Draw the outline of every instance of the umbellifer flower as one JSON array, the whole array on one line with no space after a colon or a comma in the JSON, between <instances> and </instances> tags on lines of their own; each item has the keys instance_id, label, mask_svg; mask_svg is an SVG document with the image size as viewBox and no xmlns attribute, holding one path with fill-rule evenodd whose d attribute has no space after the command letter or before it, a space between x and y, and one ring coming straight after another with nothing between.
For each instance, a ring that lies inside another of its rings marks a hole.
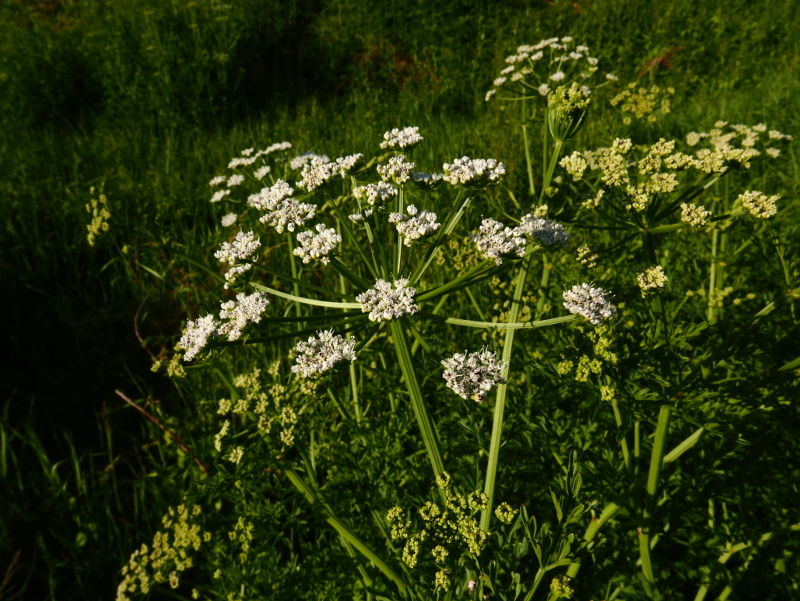
<instances>
[{"instance_id":1,"label":"umbellifer flower","mask_svg":"<svg viewBox=\"0 0 800 601\"><path fill-rule=\"evenodd\" d=\"M398 148L403 149L412 147L424 140L422 136L418 134L419 127L406 127L402 130L395 128L384 134L384 140L380 145L381 149L392 148Z\"/></svg>"},{"instance_id":2,"label":"umbellifer flower","mask_svg":"<svg viewBox=\"0 0 800 601\"><path fill-rule=\"evenodd\" d=\"M389 222L397 224L396 226L398 234L404 237L404 245L409 246L416 240L439 229L440 225L436 220L437 214L427 211L420 211L413 205L409 205L407 209L408 216L401 213L392 213L389 218Z\"/></svg>"},{"instance_id":3,"label":"umbellifer flower","mask_svg":"<svg viewBox=\"0 0 800 601\"><path fill-rule=\"evenodd\" d=\"M375 322L396 319L404 315L416 313L420 309L413 301L416 292L414 288L408 286L408 281L405 277L390 283L379 278L373 288L357 296L356 300L362 304L362 312L369 313L369 319Z\"/></svg>"},{"instance_id":4,"label":"umbellifer flower","mask_svg":"<svg viewBox=\"0 0 800 601\"><path fill-rule=\"evenodd\" d=\"M333 330L318 332L316 337L312 336L305 342L300 341L296 347L297 354L296 365L292 366L292 372L304 378L316 378L333 368L336 363L347 360L352 361L356 359L354 351L356 342L354 336L346 341L342 336L334 334Z\"/></svg>"},{"instance_id":5,"label":"umbellifer flower","mask_svg":"<svg viewBox=\"0 0 800 601\"><path fill-rule=\"evenodd\" d=\"M219 316L221 320L229 320L218 327L218 334L223 336L227 334L228 340L233 341L240 338L243 328L249 323L258 323L269 302L265 293L256 292L250 295L243 293L237 294L236 299L222 303Z\"/></svg>"},{"instance_id":6,"label":"umbellifer flower","mask_svg":"<svg viewBox=\"0 0 800 601\"><path fill-rule=\"evenodd\" d=\"M754 217L763 219L773 216L777 211L776 202L780 197L780 195L775 195L768 197L761 192L755 191L747 191L739 195L738 199L746 210Z\"/></svg>"},{"instance_id":7,"label":"umbellifer flower","mask_svg":"<svg viewBox=\"0 0 800 601\"><path fill-rule=\"evenodd\" d=\"M297 241L301 246L293 250L293 254L302 258L304 265L315 260L327 265L330 261L327 255L334 251L342 239L336 232L335 228L328 228L323 224L316 225L316 234L312 231L306 231L302 232L297 235Z\"/></svg>"},{"instance_id":8,"label":"umbellifer flower","mask_svg":"<svg viewBox=\"0 0 800 601\"><path fill-rule=\"evenodd\" d=\"M506 363L496 360L496 353L488 351L485 347L480 351L468 354L457 353L441 362L445 369L443 376L448 387L461 397L465 399L472 399L479 403L484 402L488 391L492 389L496 383L505 383L502 373L507 367Z\"/></svg>"},{"instance_id":9,"label":"umbellifer flower","mask_svg":"<svg viewBox=\"0 0 800 601\"><path fill-rule=\"evenodd\" d=\"M664 272L663 267L659 265L650 267L637 274L637 281L642 293L642 298L653 292L656 292L664 288L668 279Z\"/></svg>"},{"instance_id":10,"label":"umbellifer flower","mask_svg":"<svg viewBox=\"0 0 800 601\"><path fill-rule=\"evenodd\" d=\"M574 286L570 290L563 292L564 306L570 313L582 315L594 325L599 325L605 320L611 318L616 312L616 308L610 303L609 299L610 293L602 289L593 287L587 283Z\"/></svg>"},{"instance_id":11,"label":"umbellifer flower","mask_svg":"<svg viewBox=\"0 0 800 601\"><path fill-rule=\"evenodd\" d=\"M184 360L191 361L206 345L209 339L216 334L218 325L212 314L210 314L195 321L188 321L186 328L179 342L179 347L185 350L184 356Z\"/></svg>"},{"instance_id":12,"label":"umbellifer flower","mask_svg":"<svg viewBox=\"0 0 800 601\"><path fill-rule=\"evenodd\" d=\"M475 242L478 250L484 258L494 259L496 264L500 265L503 261L502 256L512 254L523 257L526 251L526 241L524 237L524 232L521 227L506 227L502 223L490 218L485 218L482 223L477 234L472 234L471 237Z\"/></svg>"},{"instance_id":13,"label":"umbellifer flower","mask_svg":"<svg viewBox=\"0 0 800 601\"><path fill-rule=\"evenodd\" d=\"M566 247L571 237L562 224L555 221L536 217L532 214L528 214L523 217L520 224L519 229L524 233L546 245L551 246L556 244Z\"/></svg>"}]
</instances>

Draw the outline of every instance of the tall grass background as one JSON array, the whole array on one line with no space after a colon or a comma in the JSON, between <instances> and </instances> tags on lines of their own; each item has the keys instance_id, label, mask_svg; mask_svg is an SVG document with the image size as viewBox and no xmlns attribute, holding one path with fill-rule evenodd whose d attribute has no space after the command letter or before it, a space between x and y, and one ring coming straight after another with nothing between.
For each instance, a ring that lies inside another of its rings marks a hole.
<instances>
[{"instance_id":1,"label":"tall grass background","mask_svg":"<svg viewBox=\"0 0 800 601\"><path fill-rule=\"evenodd\" d=\"M565 2L481 1L231 0L227 3L95 0L39 2L7 0L0 8L0 201L4 226L0 232L0 336L7 350L0 366L0 504L0 577L0 598L111 598L117 572L132 550L149 537L167 506L180 502L192 464L157 426L136 416L113 392L118 388L139 399L201 456L205 438L184 429L199 391L150 373L151 355L164 357L210 282L177 255L207 256L219 238L218 216L209 201L208 180L242 149L290 139L296 149L339 154L375 147L386 129L417 124L427 139L416 159L431 168L460 155L497 157L509 165L511 189L525 190L524 156L513 109L482 100L504 59L518 45L567 34L588 45L623 82L643 80L676 88L672 113L655 125L630 131L642 143L710 127L718 119L751 124L764 121L777 130L800 136L800 6L791 0L713 2L613 0ZM760 173L763 188L793 200L799 185L796 154L791 150L781 167ZM601 146L619 134L620 118L607 103L595 103L590 124L581 135ZM85 237L91 187L108 196L110 230L91 248ZM319 566L345 565L347 556L318 549ZM785 220L786 235L797 242L797 224ZM783 440L774 444L795 457L797 446ZM303 558L302 547L314 549L315 541L302 541L294 549Z\"/></svg>"}]
</instances>

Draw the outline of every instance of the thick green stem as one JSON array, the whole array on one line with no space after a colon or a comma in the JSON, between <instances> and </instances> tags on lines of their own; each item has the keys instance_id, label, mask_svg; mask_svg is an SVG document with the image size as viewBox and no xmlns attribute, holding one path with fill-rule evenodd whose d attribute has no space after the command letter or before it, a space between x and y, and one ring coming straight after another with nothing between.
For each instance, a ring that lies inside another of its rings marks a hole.
<instances>
[{"instance_id":1,"label":"thick green stem","mask_svg":"<svg viewBox=\"0 0 800 601\"><path fill-rule=\"evenodd\" d=\"M533 168L530 151L529 138L528 139L527 101L523 100L521 103L522 109L522 119L523 123L521 127L523 136L524 145L529 185L529 192L532 200L535 196L535 185L533 173Z\"/></svg>"},{"instance_id":2,"label":"thick green stem","mask_svg":"<svg viewBox=\"0 0 800 601\"><path fill-rule=\"evenodd\" d=\"M645 506L642 517L643 521L639 536L639 543L643 574L650 583L655 583L650 554L651 538L654 522L654 514L657 504L661 470L663 462L665 444L671 416L672 405L662 405L659 413L647 484Z\"/></svg>"},{"instance_id":3,"label":"thick green stem","mask_svg":"<svg viewBox=\"0 0 800 601\"><path fill-rule=\"evenodd\" d=\"M497 385L497 392L493 418L493 425L489 453L484 492L488 499L487 505L481 516L481 527L485 532L490 529L499 454L501 441L505 401L508 386L507 383ZM508 322L513 323L517 322L521 304L521 299L528 273L532 260L533 254L528 254L525 258L518 274L514 295L509 313ZM512 354L515 329L507 329L505 337L502 358L502 362L506 364L506 381L508 381L510 372L510 362Z\"/></svg>"},{"instance_id":4,"label":"thick green stem","mask_svg":"<svg viewBox=\"0 0 800 601\"><path fill-rule=\"evenodd\" d=\"M546 297L546 293L549 282L552 266L548 263L547 256L542 252L542 259L543 267L538 294L536 310L536 318L538 319L543 314Z\"/></svg>"},{"instance_id":5,"label":"thick green stem","mask_svg":"<svg viewBox=\"0 0 800 601\"><path fill-rule=\"evenodd\" d=\"M397 356L410 398L417 422L420 428L425 448L435 476L445 471L437 431L424 400L422 394L413 364L409 346L403 327L403 320L390 320L390 329Z\"/></svg>"},{"instance_id":6,"label":"thick green stem","mask_svg":"<svg viewBox=\"0 0 800 601\"><path fill-rule=\"evenodd\" d=\"M710 263L710 274L707 304L707 320L710 321L714 318L716 297L717 297L716 291L717 287L716 281L717 271L717 260L719 237L719 229L715 228L712 233L712 255Z\"/></svg>"},{"instance_id":7,"label":"thick green stem","mask_svg":"<svg viewBox=\"0 0 800 601\"><path fill-rule=\"evenodd\" d=\"M564 141L556 140L554 149L550 159L550 163L544 178L540 192L539 204L541 205L543 202L546 190L549 188L555 168L564 145Z\"/></svg>"},{"instance_id":8,"label":"thick green stem","mask_svg":"<svg viewBox=\"0 0 800 601\"><path fill-rule=\"evenodd\" d=\"M632 464L627 440L625 436L623 436L620 441L625 466L630 476L632 473ZM617 398L615 397L612 401L612 408L614 413L616 425L620 431L622 427L622 419Z\"/></svg>"},{"instance_id":9,"label":"thick green stem","mask_svg":"<svg viewBox=\"0 0 800 601\"><path fill-rule=\"evenodd\" d=\"M403 237L398 233L396 237L395 262L394 269L394 278L399 280L401 272L401 267L403 243ZM402 215L405 211L404 204L404 186L401 185L399 190L398 199L398 213Z\"/></svg>"},{"instance_id":10,"label":"thick green stem","mask_svg":"<svg viewBox=\"0 0 800 601\"><path fill-rule=\"evenodd\" d=\"M300 297L299 284L295 282L298 280L298 272L294 252L294 247L292 233L288 233L287 236L290 262L292 277L295 281L293 284L293 288L294 296ZM302 314L302 311L300 303L295 301L295 306L296 314L299 318ZM302 329L302 324L298 322L298 329Z\"/></svg>"}]
</instances>

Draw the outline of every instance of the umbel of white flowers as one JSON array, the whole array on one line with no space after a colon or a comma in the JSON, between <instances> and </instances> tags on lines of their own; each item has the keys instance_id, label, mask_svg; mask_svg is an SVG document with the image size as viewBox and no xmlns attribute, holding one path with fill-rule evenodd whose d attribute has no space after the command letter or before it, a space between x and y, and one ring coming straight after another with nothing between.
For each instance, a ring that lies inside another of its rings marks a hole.
<instances>
[{"instance_id":1,"label":"umbel of white flowers","mask_svg":"<svg viewBox=\"0 0 800 601\"><path fill-rule=\"evenodd\" d=\"M488 351L485 347L481 351L467 354L457 353L441 362L445 369L443 376L447 386L464 399L472 399L479 403L484 402L487 394L497 383L506 383L502 375L508 365L504 362L496 360L496 353Z\"/></svg>"},{"instance_id":2,"label":"umbel of white flowers","mask_svg":"<svg viewBox=\"0 0 800 601\"><path fill-rule=\"evenodd\" d=\"M571 289L563 292L564 306L570 313L582 315L594 325L599 325L605 320L611 318L616 312L616 307L609 302L610 293L600 288L595 288L586 283L573 286Z\"/></svg>"},{"instance_id":3,"label":"umbel of white flowers","mask_svg":"<svg viewBox=\"0 0 800 601\"><path fill-rule=\"evenodd\" d=\"M333 368L336 363L347 360L353 362L356 358L354 350L356 342L354 336L346 340L341 336L334 334L333 329L318 332L316 337L312 336L305 342L300 341L296 347L297 355L296 365L292 366L292 372L304 378L316 378Z\"/></svg>"},{"instance_id":4,"label":"umbel of white flowers","mask_svg":"<svg viewBox=\"0 0 800 601\"><path fill-rule=\"evenodd\" d=\"M407 314L412 314L418 311L419 307L413 302L416 290L408 285L408 279L402 278L391 283L378 279L374 287L356 297L357 302L362 303L362 312L369 313L369 319L375 322L396 319Z\"/></svg>"}]
</instances>

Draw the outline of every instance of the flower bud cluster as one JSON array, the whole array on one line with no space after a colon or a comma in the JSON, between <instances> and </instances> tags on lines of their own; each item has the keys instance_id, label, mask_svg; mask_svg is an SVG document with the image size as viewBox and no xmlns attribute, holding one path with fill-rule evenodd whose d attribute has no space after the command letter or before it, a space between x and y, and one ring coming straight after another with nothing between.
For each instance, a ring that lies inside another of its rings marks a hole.
<instances>
[{"instance_id":1,"label":"flower bud cluster","mask_svg":"<svg viewBox=\"0 0 800 601\"><path fill-rule=\"evenodd\" d=\"M569 156L562 158L559 165L566 170L569 175L576 181L580 180L583 176L584 173L587 168L588 164L579 151L575 151Z\"/></svg>"},{"instance_id":2,"label":"flower bud cluster","mask_svg":"<svg viewBox=\"0 0 800 601\"><path fill-rule=\"evenodd\" d=\"M457 353L450 358L440 361L445 368L443 376L447 386L463 399L471 399L481 403L485 401L487 393L498 383L506 383L503 374L507 367L507 363L496 359L496 353L488 351L485 347L480 351L467 354Z\"/></svg>"},{"instance_id":3,"label":"flower bud cluster","mask_svg":"<svg viewBox=\"0 0 800 601\"><path fill-rule=\"evenodd\" d=\"M708 217L710 217L712 213L701 206L691 203L683 203L680 205L681 211L681 221L687 223L693 227L701 227L705 225Z\"/></svg>"},{"instance_id":4,"label":"flower bud cluster","mask_svg":"<svg viewBox=\"0 0 800 601\"><path fill-rule=\"evenodd\" d=\"M316 337L312 336L306 342L300 341L296 347L297 356L296 365L292 366L292 372L304 378L317 378L334 367L336 363L343 361L354 361L356 357L354 350L356 342L354 336L346 340L342 336L334 334L333 330L318 332Z\"/></svg>"},{"instance_id":5,"label":"flower bud cluster","mask_svg":"<svg viewBox=\"0 0 800 601\"><path fill-rule=\"evenodd\" d=\"M300 169L314 161L315 161L319 164L325 164L330 163L330 158L326 155L322 155L308 151L297 156L290 161L290 168L294 170Z\"/></svg>"},{"instance_id":6,"label":"flower bud cluster","mask_svg":"<svg viewBox=\"0 0 800 601\"><path fill-rule=\"evenodd\" d=\"M610 293L600 288L595 288L586 283L582 284L573 286L571 289L563 293L564 307L571 313L584 316L588 321L594 325L599 325L605 320L611 318L616 312L616 307L609 302Z\"/></svg>"},{"instance_id":7,"label":"flower bud cluster","mask_svg":"<svg viewBox=\"0 0 800 601\"><path fill-rule=\"evenodd\" d=\"M374 287L356 297L357 302L362 303L362 312L369 313L369 319L374 322L385 321L399 318L405 315L416 313L420 308L413 302L416 290L409 286L407 278L402 278L391 283L378 279Z\"/></svg>"},{"instance_id":8,"label":"flower bud cluster","mask_svg":"<svg viewBox=\"0 0 800 601\"><path fill-rule=\"evenodd\" d=\"M398 234L404 237L404 246L411 246L412 242L422 237L438 230L441 224L437 222L437 214L427 211L419 211L414 205L410 205L406 208L408 215L400 213L391 213L388 219L390 223L395 223Z\"/></svg>"},{"instance_id":9,"label":"flower bud cluster","mask_svg":"<svg viewBox=\"0 0 800 601\"><path fill-rule=\"evenodd\" d=\"M780 195L775 195L768 197L760 191L747 191L739 195L737 199L741 204L753 217L761 219L769 218L777 213L776 201L780 199Z\"/></svg>"},{"instance_id":10,"label":"flower bud cluster","mask_svg":"<svg viewBox=\"0 0 800 601\"><path fill-rule=\"evenodd\" d=\"M649 267L641 272L637 273L637 281L642 293L642 297L646 297L648 294L659 291L664 288L669 279L666 275L662 266L658 265Z\"/></svg>"}]
</instances>

